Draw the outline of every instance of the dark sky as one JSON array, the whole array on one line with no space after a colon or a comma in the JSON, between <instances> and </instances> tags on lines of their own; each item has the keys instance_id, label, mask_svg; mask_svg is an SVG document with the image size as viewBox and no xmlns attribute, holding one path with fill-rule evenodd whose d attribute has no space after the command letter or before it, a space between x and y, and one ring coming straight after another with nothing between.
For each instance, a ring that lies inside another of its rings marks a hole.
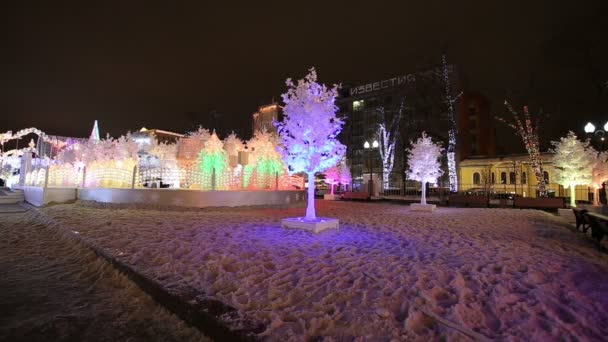
<instances>
[{"instance_id":1,"label":"dark sky","mask_svg":"<svg viewBox=\"0 0 608 342\"><path fill-rule=\"evenodd\" d=\"M497 115L504 112L501 102L507 95L516 104L530 103L534 109L540 106L552 115L547 125L558 131L581 126L590 118L604 122L608 117L607 109L600 101L607 94L596 86L608 80L607 66L608 16L606 1L402 1L371 1L284 1L266 4L252 1L247 5L216 1L165 1L159 6L157 2L105 1L92 6L89 1L66 3L58 1L3 3L0 13L2 49L0 53L0 131L35 126L51 134L88 137L94 118L99 120L102 131L116 135L143 127L185 131L191 118L200 118L214 109L224 114L223 119L238 131L249 133L251 113L260 105L285 92L284 81L287 77L301 78L310 66L316 66L321 80L326 83L371 81L412 71L418 66L439 62L441 51L447 49L449 60L459 67L465 88L481 91L489 97Z\"/></svg>"}]
</instances>

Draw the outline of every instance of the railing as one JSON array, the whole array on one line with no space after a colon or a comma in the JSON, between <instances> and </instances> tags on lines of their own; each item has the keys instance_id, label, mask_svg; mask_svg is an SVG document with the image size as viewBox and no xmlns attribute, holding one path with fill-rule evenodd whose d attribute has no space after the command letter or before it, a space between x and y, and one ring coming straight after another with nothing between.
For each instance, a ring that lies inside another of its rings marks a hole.
<instances>
[{"instance_id":1,"label":"railing","mask_svg":"<svg viewBox=\"0 0 608 342\"><path fill-rule=\"evenodd\" d=\"M208 190L293 190L304 189L304 178L296 175L280 174L261 174L249 168L228 168L220 172L205 173L195 166L184 168L170 167L140 168L127 164L113 166L101 165L94 165L79 168L68 164L45 166L34 165L27 171L23 185L43 187L88 188L161 188Z\"/></svg>"}]
</instances>

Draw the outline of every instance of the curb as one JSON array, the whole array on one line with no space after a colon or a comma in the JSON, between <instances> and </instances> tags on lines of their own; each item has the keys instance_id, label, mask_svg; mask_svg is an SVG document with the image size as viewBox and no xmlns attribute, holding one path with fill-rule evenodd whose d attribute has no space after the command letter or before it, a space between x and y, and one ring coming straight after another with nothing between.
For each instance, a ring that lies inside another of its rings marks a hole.
<instances>
[{"instance_id":1,"label":"curb","mask_svg":"<svg viewBox=\"0 0 608 342\"><path fill-rule=\"evenodd\" d=\"M261 341L257 335L267 329L264 324L240 318L236 309L215 299L203 298L199 295L193 294L182 296L169 291L156 281L141 274L125 263L116 259L101 248L88 242L72 229L59 223L43 213L38 208L30 207L47 221L46 226L55 229L64 236L79 243L106 261L119 272L123 274L145 292L152 297L155 301L187 323L201 331L205 335L217 341Z\"/></svg>"}]
</instances>

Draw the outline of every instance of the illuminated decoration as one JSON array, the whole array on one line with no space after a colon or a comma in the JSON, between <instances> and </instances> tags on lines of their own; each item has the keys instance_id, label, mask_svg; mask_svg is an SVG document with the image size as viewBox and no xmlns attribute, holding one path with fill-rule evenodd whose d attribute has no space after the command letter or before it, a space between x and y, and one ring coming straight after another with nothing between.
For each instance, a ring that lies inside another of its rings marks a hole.
<instances>
[{"instance_id":1,"label":"illuminated decoration","mask_svg":"<svg viewBox=\"0 0 608 342\"><path fill-rule=\"evenodd\" d=\"M608 181L608 151L598 153L597 157L596 162L593 169L592 184L594 185L595 191L594 201L596 205L599 205L599 194L598 189L602 188L602 184Z\"/></svg>"},{"instance_id":2,"label":"illuminated decoration","mask_svg":"<svg viewBox=\"0 0 608 342\"><path fill-rule=\"evenodd\" d=\"M285 104L283 121L276 124L281 142L279 149L290 174L301 172L306 173L308 178L308 199L305 220L316 220L314 197L315 173L323 171L333 166L344 157L346 147L339 142L337 138L342 129L343 121L336 116L337 108L335 104L338 88L337 84L331 89L316 82L317 76L315 69L311 68L308 75L294 84L291 79L285 80L289 90L282 97Z\"/></svg>"},{"instance_id":3,"label":"illuminated decoration","mask_svg":"<svg viewBox=\"0 0 608 342\"><path fill-rule=\"evenodd\" d=\"M570 188L570 207L576 207L575 199L576 195L575 190L576 185L588 185L592 183L593 179L593 172L597 159L597 153L590 145L589 140L582 142L577 137L571 130L566 137L562 137L559 141L552 141L554 154L552 158L553 166L555 170L555 179L557 183Z\"/></svg>"},{"instance_id":4,"label":"illuminated decoration","mask_svg":"<svg viewBox=\"0 0 608 342\"><path fill-rule=\"evenodd\" d=\"M203 189L223 189L224 187L221 181L218 181L228 165L228 157L227 153L223 148L223 143L214 132L205 143L205 147L200 151L198 159L198 165L203 176L202 183Z\"/></svg>"},{"instance_id":5,"label":"illuminated decoration","mask_svg":"<svg viewBox=\"0 0 608 342\"><path fill-rule=\"evenodd\" d=\"M431 138L427 136L425 132L423 132L421 137L415 142L410 142L411 146L408 150L408 159L409 169L407 172L410 179L422 182L422 189L421 204L426 206L426 183L431 183L435 184L437 180L443 173L441 169L440 157L443 150L440 145L432 142Z\"/></svg>"},{"instance_id":6,"label":"illuminated decoration","mask_svg":"<svg viewBox=\"0 0 608 342\"><path fill-rule=\"evenodd\" d=\"M519 114L507 101L503 102L513 117L513 121L507 122L504 118L497 117L498 120L506 124L514 130L522 139L525 147L530 157L531 166L534 172L537 182L537 188L539 197L546 197L547 195L545 179L543 174L542 161L540 153L538 130L540 119L540 117L533 118L529 111L527 106L523 106L523 114Z\"/></svg>"},{"instance_id":7,"label":"illuminated decoration","mask_svg":"<svg viewBox=\"0 0 608 342\"><path fill-rule=\"evenodd\" d=\"M587 133L591 133L595 132L595 126L590 122L589 122L585 125L584 130Z\"/></svg>"},{"instance_id":8,"label":"illuminated decoration","mask_svg":"<svg viewBox=\"0 0 608 342\"><path fill-rule=\"evenodd\" d=\"M256 131L252 139L248 141L247 146L250 151L249 157L256 177L255 184L257 188L270 188L275 186L276 176L279 174L284 172L285 166L281 155L277 150L276 136L266 131Z\"/></svg>"},{"instance_id":9,"label":"illuminated decoration","mask_svg":"<svg viewBox=\"0 0 608 342\"><path fill-rule=\"evenodd\" d=\"M100 139L99 129L97 120L95 120L94 123L89 139L95 141L99 141Z\"/></svg>"},{"instance_id":10,"label":"illuminated decoration","mask_svg":"<svg viewBox=\"0 0 608 342\"><path fill-rule=\"evenodd\" d=\"M450 192L458 192L458 180L456 160L455 156L457 139L457 126L455 116L455 104L460 96L462 95L462 92L455 96L452 93L446 54L442 54L442 65L443 79L445 87L445 101L448 111L447 113L449 122L447 156L448 169L448 173Z\"/></svg>"},{"instance_id":11,"label":"illuminated decoration","mask_svg":"<svg viewBox=\"0 0 608 342\"><path fill-rule=\"evenodd\" d=\"M391 122L387 127L385 110L382 106L378 110L381 115L380 119L382 123L380 123L377 132L378 139L380 140L380 146L379 151L383 166L382 179L384 189L389 189L389 177L394 165L395 147L397 140L397 133L399 129L399 124L404 106L404 102L402 99L398 114L394 115Z\"/></svg>"},{"instance_id":12,"label":"illuminated decoration","mask_svg":"<svg viewBox=\"0 0 608 342\"><path fill-rule=\"evenodd\" d=\"M348 166L344 160L339 162L339 164L328 169L324 173L325 177L324 182L330 185L330 194L333 195L334 193L334 186L340 184L346 185L351 183L351 175Z\"/></svg>"}]
</instances>

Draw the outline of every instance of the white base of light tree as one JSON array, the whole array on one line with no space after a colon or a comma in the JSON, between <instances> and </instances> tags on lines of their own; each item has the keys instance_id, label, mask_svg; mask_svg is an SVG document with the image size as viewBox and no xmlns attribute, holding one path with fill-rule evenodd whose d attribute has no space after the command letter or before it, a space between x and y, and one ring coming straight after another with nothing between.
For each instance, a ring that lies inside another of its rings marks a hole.
<instances>
[{"instance_id":1,"label":"white base of light tree","mask_svg":"<svg viewBox=\"0 0 608 342\"><path fill-rule=\"evenodd\" d=\"M308 220L304 217L296 217L294 218L287 218L281 220L281 226L284 228L293 228L302 229L310 231L314 233L319 233L325 230L330 229L335 229L339 228L339 220L331 218L324 218L318 217L312 220Z\"/></svg>"},{"instance_id":2,"label":"white base of light tree","mask_svg":"<svg viewBox=\"0 0 608 342\"><path fill-rule=\"evenodd\" d=\"M324 194L324 200L338 200L342 197L340 195L332 194Z\"/></svg>"},{"instance_id":3,"label":"white base of light tree","mask_svg":"<svg viewBox=\"0 0 608 342\"><path fill-rule=\"evenodd\" d=\"M428 204L412 203L410 206L411 211L427 212L431 212L435 211L436 207L436 205L432 204Z\"/></svg>"}]
</instances>

